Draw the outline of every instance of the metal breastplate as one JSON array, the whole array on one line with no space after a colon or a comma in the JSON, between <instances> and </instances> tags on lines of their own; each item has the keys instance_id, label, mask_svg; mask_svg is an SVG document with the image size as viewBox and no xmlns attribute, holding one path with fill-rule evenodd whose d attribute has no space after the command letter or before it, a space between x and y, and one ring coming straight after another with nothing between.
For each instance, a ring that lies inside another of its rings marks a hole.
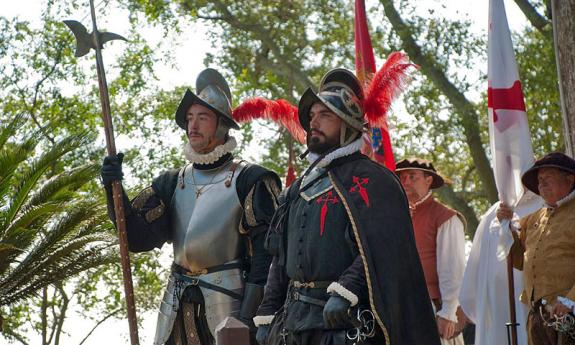
<instances>
[{"instance_id":1,"label":"metal breastplate","mask_svg":"<svg viewBox=\"0 0 575 345\"><path fill-rule=\"evenodd\" d=\"M172 201L172 221L174 232L174 262L192 272L229 262L240 257L242 253L242 244L240 240L239 229L242 213L242 207L236 191L236 185L237 177L245 166L241 162L233 174L230 169L232 162L212 170L203 170L193 169L191 163L179 172L178 183ZM230 182L227 187L226 179Z\"/></svg>"}]
</instances>

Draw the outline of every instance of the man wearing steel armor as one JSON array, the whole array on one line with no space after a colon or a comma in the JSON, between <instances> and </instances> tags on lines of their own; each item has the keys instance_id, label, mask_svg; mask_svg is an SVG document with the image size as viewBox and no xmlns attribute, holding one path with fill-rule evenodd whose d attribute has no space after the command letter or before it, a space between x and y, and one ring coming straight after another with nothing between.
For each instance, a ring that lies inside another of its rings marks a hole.
<instances>
[{"instance_id":1,"label":"man wearing steel armor","mask_svg":"<svg viewBox=\"0 0 575 345\"><path fill-rule=\"evenodd\" d=\"M363 143L362 134L365 129L362 105L363 91L357 79L349 70L335 69L327 73L321 81L319 94L308 89L301 98L298 109L300 123L307 133L310 168L286 190L281 195L278 209L274 216L266 244L274 256L262 303L253 322L258 326L257 339L260 344L314 345L365 344L416 344L435 345L440 343L415 244L407 200L398 179L392 172L372 161L359 151Z\"/></svg>"},{"instance_id":2,"label":"man wearing steel armor","mask_svg":"<svg viewBox=\"0 0 575 345\"><path fill-rule=\"evenodd\" d=\"M188 140L184 152L190 163L182 168L165 172L158 177L130 203L124 193L129 249L135 253L159 248L166 242L173 243L174 255L172 270L160 308L154 344L214 344L214 332L217 325L228 316L235 316L249 325L261 300L271 258L264 249L265 234L276 207L280 183L276 174L256 165L234 159L232 152L236 146L236 140L228 134L230 128L239 129L231 114L231 94L225 79L214 69L206 69L198 77L196 84L197 94L187 90L178 107L175 118L179 127L186 130ZM108 195L108 204L112 206L111 181L122 178L121 163L123 157L120 153L117 157L106 157L102 170L102 176ZM110 214L114 220L112 207Z\"/></svg>"}]
</instances>

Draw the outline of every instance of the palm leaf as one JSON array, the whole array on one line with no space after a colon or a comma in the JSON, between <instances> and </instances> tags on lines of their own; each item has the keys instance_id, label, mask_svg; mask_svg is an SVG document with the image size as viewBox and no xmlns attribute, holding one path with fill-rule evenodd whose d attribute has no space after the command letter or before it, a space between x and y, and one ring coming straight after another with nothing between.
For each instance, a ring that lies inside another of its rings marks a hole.
<instances>
[{"instance_id":1,"label":"palm leaf","mask_svg":"<svg viewBox=\"0 0 575 345\"><path fill-rule=\"evenodd\" d=\"M30 169L23 174L20 185L15 192L8 210L6 212L6 217L5 222L12 222L23 205L26 199L31 191L45 172L52 166L55 161L78 146L82 143L82 138L78 136L73 136L64 139L57 143L48 151L42 155L34 162L30 165Z\"/></svg>"},{"instance_id":2,"label":"palm leaf","mask_svg":"<svg viewBox=\"0 0 575 345\"><path fill-rule=\"evenodd\" d=\"M95 164L91 164L76 168L65 173L54 176L45 183L33 193L29 197L27 201L22 207L25 208L41 204L53 199L58 198L58 193L65 191L74 191L97 176L99 169L99 165Z\"/></svg>"}]
</instances>

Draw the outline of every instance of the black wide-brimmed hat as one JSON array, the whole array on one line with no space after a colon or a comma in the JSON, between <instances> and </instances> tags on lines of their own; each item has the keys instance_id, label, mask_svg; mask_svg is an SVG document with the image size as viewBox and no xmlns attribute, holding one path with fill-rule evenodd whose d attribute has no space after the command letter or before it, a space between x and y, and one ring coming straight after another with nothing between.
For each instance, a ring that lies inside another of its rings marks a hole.
<instances>
[{"instance_id":1,"label":"black wide-brimmed hat","mask_svg":"<svg viewBox=\"0 0 575 345\"><path fill-rule=\"evenodd\" d=\"M214 112L229 128L239 129L239 125L232 119L231 96L230 89L225 79L219 72L214 69L208 68L201 72L198 76L196 82L196 89L197 95L188 88L178 107L176 112L175 119L179 127L186 129L186 113L191 105L195 104L199 104L206 107Z\"/></svg>"},{"instance_id":2,"label":"black wide-brimmed hat","mask_svg":"<svg viewBox=\"0 0 575 345\"><path fill-rule=\"evenodd\" d=\"M432 189L438 188L444 185L445 180L436 170L431 162L425 159L412 157L401 160L397 163L395 171L398 176L401 171L410 170L420 170L432 176L433 178L431 186Z\"/></svg>"},{"instance_id":3,"label":"black wide-brimmed hat","mask_svg":"<svg viewBox=\"0 0 575 345\"><path fill-rule=\"evenodd\" d=\"M538 185L538 170L542 168L555 168L575 175L575 160L564 154L559 152L553 152L544 156L535 162L533 166L523 174L522 179L523 185L534 193L539 194Z\"/></svg>"},{"instance_id":4,"label":"black wide-brimmed hat","mask_svg":"<svg viewBox=\"0 0 575 345\"><path fill-rule=\"evenodd\" d=\"M319 92L317 93L310 88L306 90L300 99L298 109L299 122L306 131L310 131L310 122L309 113L313 104L319 102L323 104L332 111L348 125L358 131L365 130L364 113L360 103L363 98L363 92L360 82L352 72L348 70L340 68L329 70L320 82Z\"/></svg>"}]
</instances>

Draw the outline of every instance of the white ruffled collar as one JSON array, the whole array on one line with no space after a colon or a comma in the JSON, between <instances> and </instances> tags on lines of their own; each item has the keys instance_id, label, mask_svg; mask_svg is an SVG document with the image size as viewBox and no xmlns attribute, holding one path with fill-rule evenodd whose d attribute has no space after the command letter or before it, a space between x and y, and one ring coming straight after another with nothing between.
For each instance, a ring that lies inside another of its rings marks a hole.
<instances>
[{"instance_id":1,"label":"white ruffled collar","mask_svg":"<svg viewBox=\"0 0 575 345\"><path fill-rule=\"evenodd\" d=\"M219 160L223 156L233 151L237 146L237 142L233 136L229 136L228 140L223 144L216 147L211 152L204 154L199 153L194 151L189 142L184 143L184 154L187 160L192 163L197 164L211 164Z\"/></svg>"},{"instance_id":2,"label":"white ruffled collar","mask_svg":"<svg viewBox=\"0 0 575 345\"><path fill-rule=\"evenodd\" d=\"M350 144L335 150L324 157L322 159L318 164L316 164L314 168L323 168L330 164L335 159L350 155L358 151L362 148L363 144L363 138L360 138L351 143ZM319 159L321 155L317 153L310 152L306 159L310 162L310 164L314 162Z\"/></svg>"}]
</instances>

